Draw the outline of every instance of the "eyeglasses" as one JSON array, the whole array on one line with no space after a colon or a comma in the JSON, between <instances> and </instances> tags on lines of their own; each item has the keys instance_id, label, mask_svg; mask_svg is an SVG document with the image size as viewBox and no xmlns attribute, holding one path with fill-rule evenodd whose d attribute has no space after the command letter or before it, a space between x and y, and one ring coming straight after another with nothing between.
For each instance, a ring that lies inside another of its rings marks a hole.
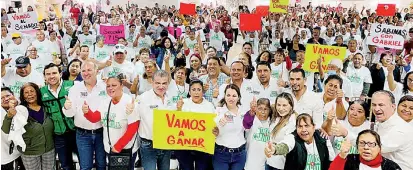
<instances>
[{"instance_id":1,"label":"eyeglasses","mask_svg":"<svg viewBox=\"0 0 413 170\"><path fill-rule=\"evenodd\" d=\"M378 144L375 142L369 142L359 141L358 143L358 147L365 147L366 145L371 148L373 148L377 146Z\"/></svg>"}]
</instances>

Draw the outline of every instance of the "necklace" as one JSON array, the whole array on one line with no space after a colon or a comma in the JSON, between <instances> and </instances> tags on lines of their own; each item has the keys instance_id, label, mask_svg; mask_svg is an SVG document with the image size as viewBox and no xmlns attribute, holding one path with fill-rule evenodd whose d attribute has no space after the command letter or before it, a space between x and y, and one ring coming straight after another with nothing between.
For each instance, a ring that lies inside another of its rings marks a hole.
<instances>
[{"instance_id":1,"label":"necklace","mask_svg":"<svg viewBox=\"0 0 413 170\"><path fill-rule=\"evenodd\" d=\"M183 90L180 90L180 84L179 86L177 83L178 96L180 96L184 97L186 92L185 85L185 84L182 86L181 87L183 87Z\"/></svg>"}]
</instances>

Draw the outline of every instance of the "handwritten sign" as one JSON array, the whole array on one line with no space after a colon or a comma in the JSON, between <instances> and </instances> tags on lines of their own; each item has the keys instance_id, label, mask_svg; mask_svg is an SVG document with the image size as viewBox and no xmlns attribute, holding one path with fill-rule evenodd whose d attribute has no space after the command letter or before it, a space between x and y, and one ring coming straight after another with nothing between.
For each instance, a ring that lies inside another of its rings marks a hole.
<instances>
[{"instance_id":1,"label":"handwritten sign","mask_svg":"<svg viewBox=\"0 0 413 170\"><path fill-rule=\"evenodd\" d=\"M124 25L115 26L111 26L101 25L100 28L100 34L104 36L105 38L104 43L107 44L117 44L119 38L124 37L125 37Z\"/></svg>"},{"instance_id":2,"label":"handwritten sign","mask_svg":"<svg viewBox=\"0 0 413 170\"><path fill-rule=\"evenodd\" d=\"M403 49L404 42L404 38L407 34L407 30L405 28L397 26L393 26L384 24L379 24L375 23L377 24L372 24L370 31L370 35L367 38L367 44L370 45L374 45L380 47L386 47L396 49Z\"/></svg>"},{"instance_id":3,"label":"handwritten sign","mask_svg":"<svg viewBox=\"0 0 413 170\"><path fill-rule=\"evenodd\" d=\"M214 153L215 137L212 133L212 129L216 126L213 120L216 114L209 113L201 113L187 112L164 110L160 110L154 109L153 140L153 147L160 149L183 150L194 150L212 154Z\"/></svg>"},{"instance_id":4,"label":"handwritten sign","mask_svg":"<svg viewBox=\"0 0 413 170\"><path fill-rule=\"evenodd\" d=\"M285 13L287 13L288 6L289 2L289 0L270 0L270 12Z\"/></svg>"},{"instance_id":5,"label":"handwritten sign","mask_svg":"<svg viewBox=\"0 0 413 170\"><path fill-rule=\"evenodd\" d=\"M320 56L321 56L322 60L322 67L324 71L328 71L328 65L332 59L339 59L343 60L345 56L346 52L346 48L344 47L331 46L314 44L307 44L306 49L305 56L305 60L303 68L305 71L316 72L318 71L318 66L317 61Z\"/></svg>"},{"instance_id":6,"label":"handwritten sign","mask_svg":"<svg viewBox=\"0 0 413 170\"><path fill-rule=\"evenodd\" d=\"M36 12L26 12L24 13L18 13L8 14L8 18L11 23L11 29L22 32L23 31L28 31L35 30L37 27L38 22L37 20L37 16Z\"/></svg>"}]
</instances>

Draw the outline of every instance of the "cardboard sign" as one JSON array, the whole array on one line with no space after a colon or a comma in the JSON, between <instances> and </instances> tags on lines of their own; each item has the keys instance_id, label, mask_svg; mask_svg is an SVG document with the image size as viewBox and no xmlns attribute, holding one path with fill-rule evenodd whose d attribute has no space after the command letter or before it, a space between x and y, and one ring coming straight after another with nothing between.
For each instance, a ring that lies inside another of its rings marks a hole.
<instances>
[{"instance_id":1,"label":"cardboard sign","mask_svg":"<svg viewBox=\"0 0 413 170\"><path fill-rule=\"evenodd\" d=\"M215 141L215 137L212 133L212 129L216 126L214 120L213 120L216 114L210 113L202 113L186 112L166 110L160 110L154 109L153 140L153 147L158 149L179 150L194 150L207 153L212 154L214 153Z\"/></svg>"},{"instance_id":2,"label":"cardboard sign","mask_svg":"<svg viewBox=\"0 0 413 170\"><path fill-rule=\"evenodd\" d=\"M34 30L36 29L38 25L37 16L36 12L26 12L24 13L18 13L8 14L8 18L11 23L11 29L13 30L22 32L23 31L29 31Z\"/></svg>"},{"instance_id":3,"label":"cardboard sign","mask_svg":"<svg viewBox=\"0 0 413 170\"><path fill-rule=\"evenodd\" d=\"M394 4L378 4L376 11L378 16L394 16L396 12L396 5Z\"/></svg>"},{"instance_id":4,"label":"cardboard sign","mask_svg":"<svg viewBox=\"0 0 413 170\"><path fill-rule=\"evenodd\" d=\"M180 3L180 14L193 15L197 14L196 13L196 9L195 4Z\"/></svg>"},{"instance_id":5,"label":"cardboard sign","mask_svg":"<svg viewBox=\"0 0 413 170\"><path fill-rule=\"evenodd\" d=\"M403 49L404 41L404 37L406 37L408 32L405 28L402 27L383 24L378 24L376 23L371 25L370 34L367 38L367 44L370 45L374 45L380 47L385 47L397 49Z\"/></svg>"},{"instance_id":6,"label":"cardboard sign","mask_svg":"<svg viewBox=\"0 0 413 170\"><path fill-rule=\"evenodd\" d=\"M107 44L117 44L119 38L124 37L125 37L125 35L124 26L122 25L116 26L112 26L100 25L100 34L104 36L105 38L104 43Z\"/></svg>"},{"instance_id":7,"label":"cardboard sign","mask_svg":"<svg viewBox=\"0 0 413 170\"><path fill-rule=\"evenodd\" d=\"M256 13L261 16L268 16L269 12L269 6L257 6L256 9Z\"/></svg>"},{"instance_id":8,"label":"cardboard sign","mask_svg":"<svg viewBox=\"0 0 413 170\"><path fill-rule=\"evenodd\" d=\"M314 72L318 72L318 66L317 61L320 56L322 59L322 67L324 71L328 71L328 65L332 59L339 59L343 60L345 56L346 52L346 48L344 47L331 46L314 44L307 44L306 49L305 56L305 60L303 68L306 71Z\"/></svg>"},{"instance_id":9,"label":"cardboard sign","mask_svg":"<svg viewBox=\"0 0 413 170\"><path fill-rule=\"evenodd\" d=\"M289 0L270 0L270 12L283 13L287 13L288 8Z\"/></svg>"},{"instance_id":10,"label":"cardboard sign","mask_svg":"<svg viewBox=\"0 0 413 170\"><path fill-rule=\"evenodd\" d=\"M241 15L240 13L240 30L243 31L254 31L261 30L262 28L261 19L260 15L256 14L246 14L242 13Z\"/></svg>"}]
</instances>

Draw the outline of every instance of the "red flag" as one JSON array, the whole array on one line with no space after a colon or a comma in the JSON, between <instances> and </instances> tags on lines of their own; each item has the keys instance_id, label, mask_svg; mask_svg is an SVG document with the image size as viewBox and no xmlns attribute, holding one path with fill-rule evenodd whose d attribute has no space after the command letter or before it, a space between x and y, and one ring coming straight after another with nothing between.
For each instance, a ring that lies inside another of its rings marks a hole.
<instances>
[{"instance_id":1,"label":"red flag","mask_svg":"<svg viewBox=\"0 0 413 170\"><path fill-rule=\"evenodd\" d=\"M260 15L256 14L240 14L240 30L243 31L253 31L262 30L261 19Z\"/></svg>"},{"instance_id":2,"label":"red flag","mask_svg":"<svg viewBox=\"0 0 413 170\"><path fill-rule=\"evenodd\" d=\"M256 13L261 16L267 16L269 12L269 6L257 6L256 9Z\"/></svg>"},{"instance_id":3,"label":"red flag","mask_svg":"<svg viewBox=\"0 0 413 170\"><path fill-rule=\"evenodd\" d=\"M378 16L394 16L396 12L396 5L394 4L378 4L376 11Z\"/></svg>"},{"instance_id":4,"label":"red flag","mask_svg":"<svg viewBox=\"0 0 413 170\"><path fill-rule=\"evenodd\" d=\"M192 4L180 3L180 14L193 15L197 14L196 13L195 9L196 10L195 4Z\"/></svg>"}]
</instances>

